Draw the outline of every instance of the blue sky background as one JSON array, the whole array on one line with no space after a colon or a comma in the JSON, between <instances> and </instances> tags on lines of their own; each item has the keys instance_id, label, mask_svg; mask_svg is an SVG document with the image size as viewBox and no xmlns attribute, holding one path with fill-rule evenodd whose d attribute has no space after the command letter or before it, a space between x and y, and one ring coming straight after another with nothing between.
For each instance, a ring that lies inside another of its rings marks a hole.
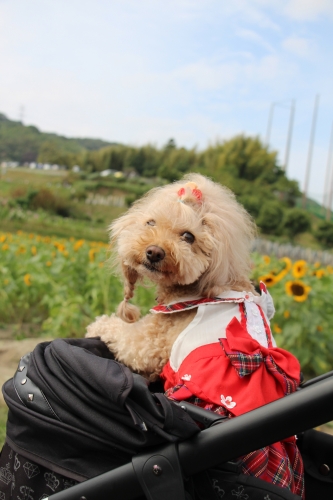
<instances>
[{"instance_id":1,"label":"blue sky background","mask_svg":"<svg viewBox=\"0 0 333 500\"><path fill-rule=\"evenodd\" d=\"M24 105L24 124L34 124L42 130L70 136L87 136L136 145L151 143L163 146L172 136L178 145L203 148L217 140L227 139L237 134L258 135L265 139L271 102L284 103L275 105L270 147L279 151L280 162L284 161L291 99L296 99L296 111L288 171L289 177L298 180L302 189L304 182L315 96L319 93L320 99L310 181L309 194L321 201L329 186L325 179L330 136L333 122L333 1L326 0L173 0L0 0L0 111L17 120Z\"/></svg>"}]
</instances>

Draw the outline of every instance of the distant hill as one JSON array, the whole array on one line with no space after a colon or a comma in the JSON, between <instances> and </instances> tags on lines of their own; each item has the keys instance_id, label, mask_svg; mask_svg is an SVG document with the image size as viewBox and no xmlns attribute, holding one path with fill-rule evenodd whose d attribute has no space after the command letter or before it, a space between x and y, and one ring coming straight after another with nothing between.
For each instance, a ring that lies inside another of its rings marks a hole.
<instances>
[{"instance_id":1,"label":"distant hill","mask_svg":"<svg viewBox=\"0 0 333 500\"><path fill-rule=\"evenodd\" d=\"M326 217L326 209L323 205L312 199L307 197L306 200L306 210L314 216L318 218L319 219L325 219ZM298 198L296 201L296 206L300 208L303 208L303 198Z\"/></svg>"},{"instance_id":2,"label":"distant hill","mask_svg":"<svg viewBox=\"0 0 333 500\"><path fill-rule=\"evenodd\" d=\"M32 125L28 126L19 121L14 121L7 118L4 114L0 113L0 161L17 161L21 163L36 161L43 145L47 144L68 154L77 154L86 151L93 151L117 144L98 139L88 138L69 138L53 133L46 133L42 132L36 127Z\"/></svg>"}]
</instances>

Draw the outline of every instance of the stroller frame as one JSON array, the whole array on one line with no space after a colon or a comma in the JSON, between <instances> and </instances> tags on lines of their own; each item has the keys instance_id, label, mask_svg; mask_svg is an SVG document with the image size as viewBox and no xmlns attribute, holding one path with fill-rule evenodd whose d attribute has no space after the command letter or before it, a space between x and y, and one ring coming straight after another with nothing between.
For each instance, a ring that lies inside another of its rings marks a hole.
<instances>
[{"instance_id":1,"label":"stroller frame","mask_svg":"<svg viewBox=\"0 0 333 500\"><path fill-rule=\"evenodd\" d=\"M333 420L333 371L302 384L299 390L283 398L232 419L221 419L206 411L184 402L180 403L184 411L188 411L196 419L203 419L209 427L188 440L175 444L169 444L157 447L133 457L132 462L48 497L48 500L111 500L131 500L145 496L149 500L185 500L184 479L250 452L293 435L299 435L303 432Z\"/></svg>"}]
</instances>

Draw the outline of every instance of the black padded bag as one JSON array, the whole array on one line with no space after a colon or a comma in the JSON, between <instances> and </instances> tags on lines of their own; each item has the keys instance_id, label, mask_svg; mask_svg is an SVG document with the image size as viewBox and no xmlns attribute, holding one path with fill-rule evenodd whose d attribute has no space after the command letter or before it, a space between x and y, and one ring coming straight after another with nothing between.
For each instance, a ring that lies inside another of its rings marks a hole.
<instances>
[{"instance_id":1,"label":"black padded bag","mask_svg":"<svg viewBox=\"0 0 333 500\"><path fill-rule=\"evenodd\" d=\"M151 446L186 439L200 430L190 416L162 394L152 394L145 379L114 360L104 343L97 339L59 339L39 344L30 355L23 357L13 378L7 381L3 387L4 398L9 408L6 441L13 451L38 464L74 480L79 481L96 476L131 461L133 455Z\"/></svg>"}]
</instances>

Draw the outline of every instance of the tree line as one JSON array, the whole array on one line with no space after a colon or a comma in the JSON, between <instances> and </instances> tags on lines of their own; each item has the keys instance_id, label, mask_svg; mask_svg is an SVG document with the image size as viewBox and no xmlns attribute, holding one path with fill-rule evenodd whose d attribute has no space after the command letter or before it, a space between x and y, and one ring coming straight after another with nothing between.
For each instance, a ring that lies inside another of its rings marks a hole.
<instances>
[{"instance_id":1,"label":"tree line","mask_svg":"<svg viewBox=\"0 0 333 500\"><path fill-rule=\"evenodd\" d=\"M188 172L194 171L206 175L228 187L235 193L238 199L252 215L264 234L285 235L291 240L299 233L311 230L313 220L308 213L297 206L301 194L297 181L288 179L278 162L277 152L271 150L257 137L237 136L229 140L217 142L202 150L178 147L172 138L162 148L149 144L138 147L105 142L97 139L70 139L53 134L44 134L35 127L26 127L22 123L9 120L0 113L0 160L33 161L62 165L69 169L78 164L85 175L96 174L105 170L122 172L124 177L153 178L161 183L177 180ZM320 239L323 244L330 244L325 235L329 233L333 241L333 230L328 223L322 230L319 223Z\"/></svg>"}]
</instances>

